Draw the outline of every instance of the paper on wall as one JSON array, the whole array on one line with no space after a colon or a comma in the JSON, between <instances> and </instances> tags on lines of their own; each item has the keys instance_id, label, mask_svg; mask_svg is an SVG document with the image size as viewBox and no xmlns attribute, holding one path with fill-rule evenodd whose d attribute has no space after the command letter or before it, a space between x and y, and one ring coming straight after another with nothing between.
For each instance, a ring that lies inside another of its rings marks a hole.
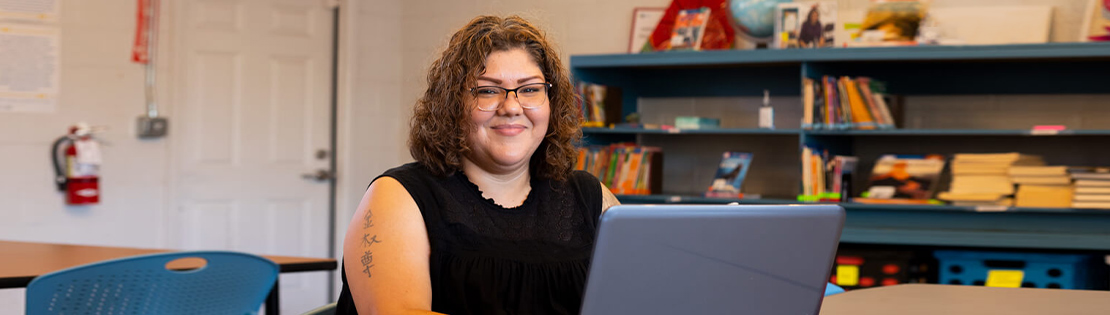
<instances>
[{"instance_id":1,"label":"paper on wall","mask_svg":"<svg viewBox=\"0 0 1110 315\"><path fill-rule=\"evenodd\" d=\"M59 91L59 35L57 27L51 27L5 24L0 24L0 112L55 112Z\"/></svg>"},{"instance_id":2,"label":"paper on wall","mask_svg":"<svg viewBox=\"0 0 1110 315\"><path fill-rule=\"evenodd\" d=\"M15 20L45 22L57 22L59 15L59 2L62 0L0 0L0 20Z\"/></svg>"}]
</instances>

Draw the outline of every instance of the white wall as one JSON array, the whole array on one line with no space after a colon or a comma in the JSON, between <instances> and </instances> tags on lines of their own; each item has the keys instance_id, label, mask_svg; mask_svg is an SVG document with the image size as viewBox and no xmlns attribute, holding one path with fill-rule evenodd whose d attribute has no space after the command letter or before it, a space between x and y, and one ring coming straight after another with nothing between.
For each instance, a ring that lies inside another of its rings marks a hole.
<instances>
[{"instance_id":1,"label":"white wall","mask_svg":"<svg viewBox=\"0 0 1110 315\"><path fill-rule=\"evenodd\" d=\"M135 119L144 112L144 66L130 62L131 43L134 37L134 15L136 2L132 0L101 0L97 1L62 1L60 27L61 35L60 100L55 113L0 113L0 239L141 247L162 247L162 220L167 201L168 145L166 140L141 141L134 134ZM51 142L68 131L68 126L79 121L110 128L97 136L103 141L102 196L100 205L76 207L64 206L64 197L52 184L53 172L49 156ZM0 289L0 314L23 314L23 289ZM169 113L168 105L163 108L163 113Z\"/></svg>"},{"instance_id":2,"label":"white wall","mask_svg":"<svg viewBox=\"0 0 1110 315\"><path fill-rule=\"evenodd\" d=\"M169 139L142 142L133 135L134 118L143 113L143 67L129 62L130 45L134 34L134 0L72 0L63 2L61 18L61 99L56 114L22 114L0 113L0 239L143 247L164 247L163 213L168 210ZM666 7L668 0L352 0L344 2L340 76L338 222L340 236L371 178L410 159L404 143L412 104L424 88L425 71L452 32L479 14L520 14L541 26L559 46L565 62L574 54L619 53L626 49L633 7ZM77 120L111 128L99 136L106 141L102 204L90 207L65 207L62 196L54 190L48 152L50 143ZM935 6L960 6L1010 4L1055 4L1053 41L1074 41L1086 0L934 0ZM0 290L0 314L21 314L23 296L21 290ZM160 102L173 125L172 96L163 92ZM863 9L868 0L841 1L841 9ZM172 41L168 30L163 29L162 44Z\"/></svg>"}]
</instances>

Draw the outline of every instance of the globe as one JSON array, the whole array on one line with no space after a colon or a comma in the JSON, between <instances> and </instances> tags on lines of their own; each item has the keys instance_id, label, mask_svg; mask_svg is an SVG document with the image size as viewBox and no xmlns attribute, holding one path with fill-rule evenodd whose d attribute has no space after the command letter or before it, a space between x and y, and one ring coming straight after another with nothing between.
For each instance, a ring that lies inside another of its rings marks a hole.
<instances>
[{"instance_id":1,"label":"globe","mask_svg":"<svg viewBox=\"0 0 1110 315\"><path fill-rule=\"evenodd\" d=\"M738 32L753 38L760 39L768 38L772 36L774 27L774 12L777 4L793 2L790 0L729 0L729 8L737 27Z\"/></svg>"}]
</instances>

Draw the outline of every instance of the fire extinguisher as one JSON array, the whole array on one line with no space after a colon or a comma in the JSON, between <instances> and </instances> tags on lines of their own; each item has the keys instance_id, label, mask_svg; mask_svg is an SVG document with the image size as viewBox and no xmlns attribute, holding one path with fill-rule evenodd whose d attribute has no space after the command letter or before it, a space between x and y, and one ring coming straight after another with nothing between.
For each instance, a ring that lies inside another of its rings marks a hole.
<instances>
[{"instance_id":1,"label":"fire extinguisher","mask_svg":"<svg viewBox=\"0 0 1110 315\"><path fill-rule=\"evenodd\" d=\"M66 203L70 205L88 205L97 204L100 198L99 175L99 167L101 163L99 144L92 136L92 130L87 124L80 123L71 127L68 134L57 139L52 146L51 156L56 174L55 181L59 190L66 192Z\"/></svg>"}]
</instances>

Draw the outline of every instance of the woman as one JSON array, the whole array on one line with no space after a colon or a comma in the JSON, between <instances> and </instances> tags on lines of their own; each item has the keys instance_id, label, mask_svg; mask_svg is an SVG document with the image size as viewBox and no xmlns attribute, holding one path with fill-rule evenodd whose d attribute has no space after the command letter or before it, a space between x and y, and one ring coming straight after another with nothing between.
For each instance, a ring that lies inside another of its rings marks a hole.
<instances>
[{"instance_id":1,"label":"woman","mask_svg":"<svg viewBox=\"0 0 1110 315\"><path fill-rule=\"evenodd\" d=\"M806 48L814 48L825 47L824 27L821 23L819 9L818 5L813 5L810 9L809 13L805 21L803 22L799 36L799 46Z\"/></svg>"},{"instance_id":2,"label":"woman","mask_svg":"<svg viewBox=\"0 0 1110 315\"><path fill-rule=\"evenodd\" d=\"M449 46L428 71L428 88L416 104L410 128L409 149L416 162L391 169L372 181L349 228L344 245L343 289L336 310L341 314L428 314L434 312L454 314L561 314L578 313L600 213L618 201L593 175L573 170L576 154L573 144L580 138L579 121L572 86L558 56L541 31L519 17L504 18L485 16L476 18L452 36Z\"/></svg>"}]
</instances>

